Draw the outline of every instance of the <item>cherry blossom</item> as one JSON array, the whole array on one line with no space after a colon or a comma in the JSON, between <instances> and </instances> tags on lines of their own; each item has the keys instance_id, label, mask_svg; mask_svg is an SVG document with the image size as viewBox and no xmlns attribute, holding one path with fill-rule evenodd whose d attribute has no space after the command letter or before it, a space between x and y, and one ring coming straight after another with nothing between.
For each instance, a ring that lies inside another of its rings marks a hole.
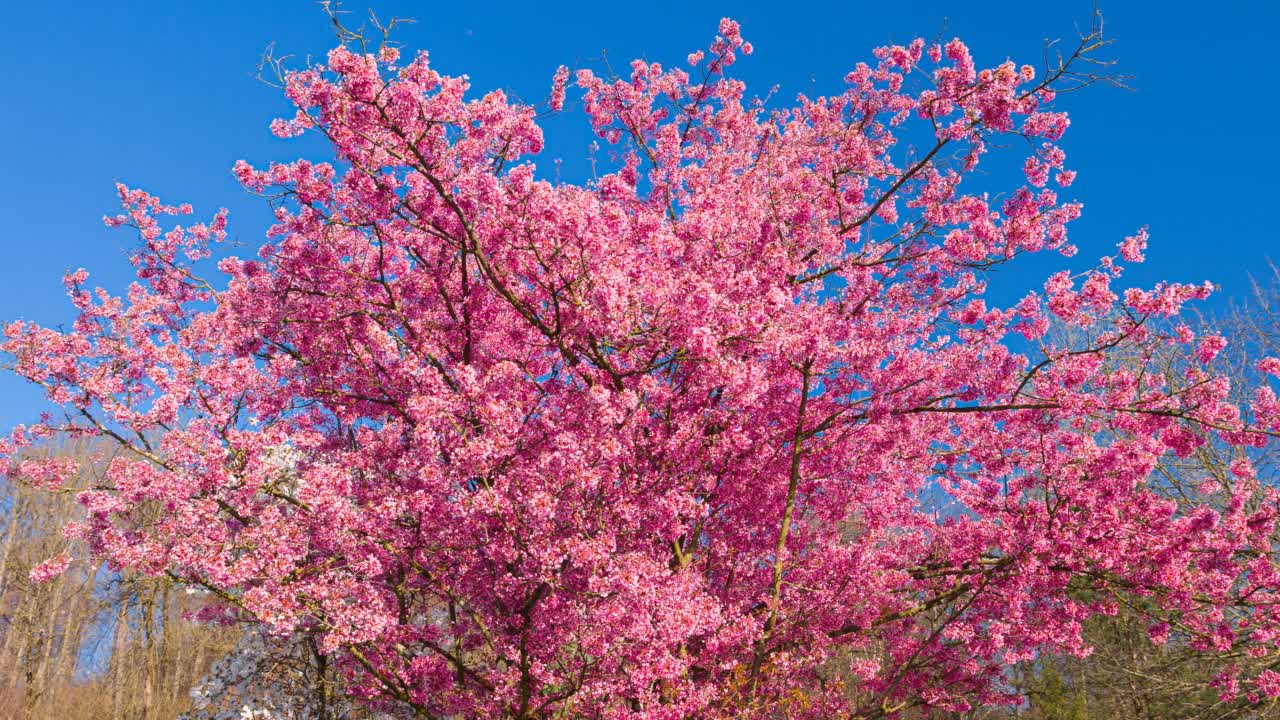
<instances>
[{"instance_id":1,"label":"cherry blossom","mask_svg":"<svg viewBox=\"0 0 1280 720\"><path fill-rule=\"evenodd\" d=\"M1145 230L1085 273L1057 272L1010 308L987 298L987 272L1032 253L1075 254L1067 230L1083 208L1061 192L1075 178L1058 143L1070 125L1057 94L1087 81L1077 62L1101 42L1094 33L1058 65L978 67L962 41L883 47L848 73L843 91L783 105L752 100L731 70L754 50L728 19L711 45L675 66L636 60L624 76L560 68L544 105L526 105L434 70L428 55L368 50L355 39L281 78L294 114L273 124L276 135L323 137L332 157L233 168L243 186L270 199L276 218L256 253L241 258L225 247L227 213L191 223L191 209L121 185L122 211L106 222L137 231L136 280L120 297L92 287L82 270L65 279L77 319L63 330L13 322L3 344L17 374L42 387L63 415L16 431L0 447L8 457L54 432L105 436L121 447L96 486L79 496L88 518L74 532L113 567L166 576L210 594L209 620L255 623L264 642L308 642L341 673L349 702L410 717L768 718L882 717L912 707L939 714L1016 701L1001 678L1008 666L1050 652L1088 655L1081 623L1141 598L1157 643L1174 636L1207 652L1276 652L1280 597L1271 556L1277 497L1245 465L1221 482L1222 510L1174 504L1151 488L1158 462L1212 441L1244 452L1272 441L1280 422L1273 394L1243 408L1210 366L1221 339L1200 337L1183 376L1159 370L1160 348L1197 339L1175 317L1213 289L1204 283L1120 288L1121 265L1143 261ZM545 144L538 114L579 109L611 153L590 183L551 182L533 163ZM1276 696L1277 678L1229 671L1216 681L1223 695ZM1024 152L1025 184L999 185L983 169L989 154ZM10 471L55 489L73 468L16 464ZM1071 343L1047 331L1055 319L1082 331ZM1223 621L1228 608L1248 608L1250 630Z\"/></svg>"}]
</instances>

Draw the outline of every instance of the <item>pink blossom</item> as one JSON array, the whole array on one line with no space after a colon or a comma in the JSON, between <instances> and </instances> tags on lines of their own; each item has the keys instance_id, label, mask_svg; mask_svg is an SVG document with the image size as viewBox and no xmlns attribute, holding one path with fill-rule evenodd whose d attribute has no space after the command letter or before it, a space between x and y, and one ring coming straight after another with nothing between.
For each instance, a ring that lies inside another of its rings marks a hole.
<instances>
[{"instance_id":1,"label":"pink blossom","mask_svg":"<svg viewBox=\"0 0 1280 720\"><path fill-rule=\"evenodd\" d=\"M1255 680L1255 685L1264 697L1271 699L1280 698L1280 673L1270 669L1266 669L1261 672Z\"/></svg>"},{"instance_id":2,"label":"pink blossom","mask_svg":"<svg viewBox=\"0 0 1280 720\"><path fill-rule=\"evenodd\" d=\"M1211 335L1200 340L1196 350L1196 356L1199 361L1206 364L1211 362L1227 345L1227 340L1220 335Z\"/></svg>"},{"instance_id":3,"label":"pink blossom","mask_svg":"<svg viewBox=\"0 0 1280 720\"><path fill-rule=\"evenodd\" d=\"M1266 357L1256 362L1257 371L1276 377L1280 377L1280 358L1270 357Z\"/></svg>"},{"instance_id":4,"label":"pink blossom","mask_svg":"<svg viewBox=\"0 0 1280 720\"><path fill-rule=\"evenodd\" d=\"M549 106L554 111L559 111L563 109L565 100L565 93L566 85L569 75L569 69L565 66L560 66L555 74Z\"/></svg>"},{"instance_id":5,"label":"pink blossom","mask_svg":"<svg viewBox=\"0 0 1280 720\"><path fill-rule=\"evenodd\" d=\"M40 583L46 582L62 574L68 567L70 563L70 556L64 553L44 561L31 568L29 575L31 582Z\"/></svg>"},{"instance_id":6,"label":"pink blossom","mask_svg":"<svg viewBox=\"0 0 1280 720\"><path fill-rule=\"evenodd\" d=\"M1231 462L1229 469L1232 475L1242 478L1255 478L1256 472L1251 462L1246 458L1239 458Z\"/></svg>"},{"instance_id":7,"label":"pink blossom","mask_svg":"<svg viewBox=\"0 0 1280 720\"><path fill-rule=\"evenodd\" d=\"M1122 257L1129 262L1143 262L1145 258L1143 251L1147 248L1148 238L1147 230L1143 228L1136 235L1125 238L1118 246Z\"/></svg>"}]
</instances>

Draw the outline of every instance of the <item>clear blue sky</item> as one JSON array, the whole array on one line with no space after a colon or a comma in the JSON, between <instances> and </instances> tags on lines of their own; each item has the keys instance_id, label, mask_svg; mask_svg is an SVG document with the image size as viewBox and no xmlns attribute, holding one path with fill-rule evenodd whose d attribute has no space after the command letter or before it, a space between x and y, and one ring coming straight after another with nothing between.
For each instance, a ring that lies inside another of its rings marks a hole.
<instances>
[{"instance_id":1,"label":"clear blue sky","mask_svg":"<svg viewBox=\"0 0 1280 720\"><path fill-rule=\"evenodd\" d=\"M104 229L99 218L115 209L113 183L118 180L197 207L197 215L230 207L233 236L255 246L269 221L262 202L243 193L228 172L237 158L256 163L322 154L315 142L275 140L266 125L287 108L278 92L254 79L255 65L271 42L281 54L323 56L333 37L319 6L308 0L246 0L81 2L42 0L7 4L0 33L0 65L5 69L0 127L0 321L23 318L56 325L73 317L59 282L64 270L83 266L109 288L120 289L128 278L129 233ZM1144 223L1152 227L1148 265L1126 277L1136 282L1214 280L1230 295L1245 292L1248 270L1259 270L1275 245L1277 96L1270 70L1279 11L1261 2L1178 3L1102 0L1118 72L1132 75L1135 93L1100 87L1065 99L1074 123L1063 145L1080 176L1070 193L1085 204L1085 217L1072 227L1079 257L1023 267L1017 282L1034 287L1057 266L1083 267ZM557 65L589 65L604 49L617 65L639 55L671 65L708 42L721 15L737 18L757 52L734 69L761 95L777 83L781 99L805 92L838 92L843 74L879 44L944 33L967 41L983 65L1011 58L1038 65L1046 36L1072 41L1077 23L1088 23L1091 0L1047 2L848 2L812 3L705 2L589 3L436 3L387 0L373 5L379 15L417 18L396 36L407 49L426 48L443 72L470 74L477 92L499 87L531 100L543 99ZM550 121L544 171L561 156L563 179L581 179L589 134L581 116L572 114ZM31 420L44 407L36 391L7 376L0 378L0 426ZM347 7L363 17L365 3L350 2Z\"/></svg>"}]
</instances>

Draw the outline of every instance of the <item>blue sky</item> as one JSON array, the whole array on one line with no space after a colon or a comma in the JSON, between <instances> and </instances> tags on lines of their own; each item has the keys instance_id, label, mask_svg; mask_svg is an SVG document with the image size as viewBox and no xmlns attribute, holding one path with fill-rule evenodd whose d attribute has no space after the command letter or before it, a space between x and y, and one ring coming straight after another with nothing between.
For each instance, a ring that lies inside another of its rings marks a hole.
<instances>
[{"instance_id":1,"label":"blue sky","mask_svg":"<svg viewBox=\"0 0 1280 720\"><path fill-rule=\"evenodd\" d=\"M243 193L229 172L237 158L257 163L323 154L315 141L278 141L268 133L269 120L288 111L282 96L253 77L265 47L297 57L322 56L334 41L325 16L311 0L101 3L46 0L8 5L0 33L5 102L0 117L0 235L0 321L22 318L54 325L72 319L59 279L67 268L87 267L96 281L117 290L128 281L130 234L102 227L101 216L115 210L114 181L147 189L169 201L194 203L198 216L229 207L233 238L252 248L270 220L261 201ZM1257 3L1113 2L1101 4L1118 72L1132 76L1133 93L1100 86L1063 100L1074 122L1063 144L1080 177L1069 193L1085 204L1085 217L1071 228L1081 254L1071 261L1049 258L1003 271L1021 286L1037 286L1054 268L1082 268L1145 223L1152 228L1148 264L1126 276L1132 282L1214 280L1227 296L1245 293L1249 271L1261 271L1275 243L1276 90L1267 70L1279 11ZM388 0L373 5L379 16L417 18L396 35L406 49L428 49L438 70L469 74L478 93L497 87L529 100L542 100L557 65L592 66L605 50L616 67L635 56L672 64L709 42L722 15L738 19L757 53L734 68L757 94L779 85L778 97L838 91L845 72L877 45L942 34L964 38L982 65L1012 59L1038 65L1046 37L1073 41L1077 24L1087 24L1092 6L1088 0L1060 2L760 3L552 3L435 3ZM582 116L570 113L547 122L548 148L539 166L550 174L553 158L563 158L561 177L573 181L586 175L586 145L591 139ZM0 378L0 427L31 420L44 408L38 392L7 376ZM357 19L368 5L350 2Z\"/></svg>"}]
</instances>

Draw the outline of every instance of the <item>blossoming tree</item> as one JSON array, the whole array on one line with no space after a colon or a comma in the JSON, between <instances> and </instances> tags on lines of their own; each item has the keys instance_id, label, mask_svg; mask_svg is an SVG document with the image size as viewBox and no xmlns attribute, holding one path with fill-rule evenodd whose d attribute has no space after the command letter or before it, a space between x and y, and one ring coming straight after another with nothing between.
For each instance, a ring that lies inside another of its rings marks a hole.
<instances>
[{"instance_id":1,"label":"blossoming tree","mask_svg":"<svg viewBox=\"0 0 1280 720\"><path fill-rule=\"evenodd\" d=\"M1258 485L1247 455L1280 431L1280 403L1266 386L1243 408L1205 365L1223 345L1169 321L1208 285L1112 290L1123 264L1142 261L1145 232L1080 276L1059 273L1009 308L986 303L984 272L1032 252L1073 253L1066 230L1081 208L1059 197L1074 176L1056 142L1069 125L1054 96L1090 80L1081 68L1102 40L1096 32L1050 66L977 68L960 40L882 48L847 75L845 91L779 108L749 100L730 66L753 49L727 19L713 44L677 68L635 61L628 77L573 76L581 106L598 135L617 146L616 166L585 185L541 180L530 158L543 148L538 113L564 111L571 73L559 70L544 108L514 103L499 91L469 99L467 80L436 73L424 53L403 60L393 46L348 34L323 63L282 75L297 114L272 125L277 135L320 134L332 145L332 161L235 166L242 184L273 199L276 221L256 257L205 260L226 231L225 211L200 224L167 224L191 210L121 186L124 212L106 221L138 230L137 281L123 298L88 288L83 270L65 278L79 317L67 331L14 322L4 343L15 371L43 388L64 413L13 433L5 452L61 431L106 436L122 446L97 487L79 495L90 519L68 529L111 563L206 589L220 599L219 612L254 619L280 637L306 635L343 675L347 694L374 709L410 717L522 718L865 717L941 713L1016 701L1002 675L1008 666L1046 651L1082 654L1081 620L1141 600L1157 643L1175 634L1206 653L1272 656L1280 639L1280 594L1272 544L1277 494ZM1215 485L1232 499L1221 510L1176 504L1154 490L1157 460L1213 440L1239 457ZM1280 695L1280 674L1268 669L1223 676L1223 700L1242 704ZM1026 148L1025 181L995 188L976 171L995 147ZM1144 371L1144 363L1174 343L1198 355L1184 377ZM23 461L10 471L53 489L73 469L60 462ZM1078 329L1079 344L1059 344L1045 333L1053 318ZM57 557L32 576L55 574L67 561Z\"/></svg>"}]
</instances>

